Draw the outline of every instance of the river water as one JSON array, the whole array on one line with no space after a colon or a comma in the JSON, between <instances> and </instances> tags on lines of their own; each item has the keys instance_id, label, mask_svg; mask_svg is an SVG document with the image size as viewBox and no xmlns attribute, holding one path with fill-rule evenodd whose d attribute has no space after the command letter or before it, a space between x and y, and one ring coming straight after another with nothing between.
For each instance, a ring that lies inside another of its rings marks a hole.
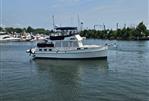
<instances>
[{"instance_id":1,"label":"river water","mask_svg":"<svg viewBox=\"0 0 149 101\"><path fill-rule=\"evenodd\" d=\"M114 48L109 48L107 60L37 60L33 60L29 55L24 52L35 45L31 42L16 42L0 43L0 101L149 101L149 41L117 41L95 40L88 40L83 43L98 44L106 44L104 43L114 44L114 43L118 46Z\"/></svg>"}]
</instances>

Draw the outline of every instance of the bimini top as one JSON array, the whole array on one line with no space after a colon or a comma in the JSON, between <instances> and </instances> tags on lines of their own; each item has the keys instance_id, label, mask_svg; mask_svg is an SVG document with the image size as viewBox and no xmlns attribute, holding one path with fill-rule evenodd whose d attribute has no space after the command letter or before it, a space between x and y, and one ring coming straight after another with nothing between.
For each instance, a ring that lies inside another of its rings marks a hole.
<instances>
[{"instance_id":1,"label":"bimini top","mask_svg":"<svg viewBox=\"0 0 149 101\"><path fill-rule=\"evenodd\" d=\"M77 27L57 27L54 29L59 30L77 30Z\"/></svg>"}]
</instances>

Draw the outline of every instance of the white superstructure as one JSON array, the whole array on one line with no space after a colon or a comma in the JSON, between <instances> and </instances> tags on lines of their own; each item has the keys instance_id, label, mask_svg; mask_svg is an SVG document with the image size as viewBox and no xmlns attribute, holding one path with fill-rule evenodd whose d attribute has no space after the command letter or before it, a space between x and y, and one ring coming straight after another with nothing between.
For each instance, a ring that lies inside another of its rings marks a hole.
<instances>
[{"instance_id":1,"label":"white superstructure","mask_svg":"<svg viewBox=\"0 0 149 101\"><path fill-rule=\"evenodd\" d=\"M91 45L83 45L82 41L83 39L79 34L76 27L59 27L57 28L56 29L58 34L54 34L54 36L50 36L49 39L45 40L45 42L39 43L38 42L37 47L30 49L26 52L29 52L35 58L44 58L61 59L81 59L98 58L106 58L107 56L107 51L108 47L107 46Z\"/></svg>"}]
</instances>

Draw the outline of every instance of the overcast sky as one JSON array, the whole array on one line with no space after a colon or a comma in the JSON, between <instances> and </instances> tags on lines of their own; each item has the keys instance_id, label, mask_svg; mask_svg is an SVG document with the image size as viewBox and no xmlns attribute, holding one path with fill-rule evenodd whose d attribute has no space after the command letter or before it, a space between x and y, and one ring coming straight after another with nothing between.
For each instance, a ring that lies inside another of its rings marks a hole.
<instances>
[{"instance_id":1,"label":"overcast sky","mask_svg":"<svg viewBox=\"0 0 149 101\"><path fill-rule=\"evenodd\" d=\"M93 28L94 25L100 25L105 24L107 28L114 28L116 27L116 23L119 23L119 27L123 27L125 23L128 26L135 25L142 21L147 25L149 23L148 10L149 9L148 4L149 6L148 0L1 0L1 18L1 22L3 26L10 27L10 26L15 27L26 27L28 26L46 28L51 29L52 27L52 15L56 16L55 17L55 21L56 25L61 26L77 26L78 24L78 16L77 18L78 15L80 19L84 24L84 28Z\"/></svg>"}]
</instances>

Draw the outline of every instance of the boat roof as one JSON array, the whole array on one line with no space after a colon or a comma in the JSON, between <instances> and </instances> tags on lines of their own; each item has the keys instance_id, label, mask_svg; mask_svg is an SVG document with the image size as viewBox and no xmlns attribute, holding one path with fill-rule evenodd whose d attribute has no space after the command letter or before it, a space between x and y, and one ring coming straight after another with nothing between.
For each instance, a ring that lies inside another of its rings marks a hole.
<instances>
[{"instance_id":1,"label":"boat roof","mask_svg":"<svg viewBox=\"0 0 149 101\"><path fill-rule=\"evenodd\" d=\"M59 30L77 30L77 27L57 27L54 29Z\"/></svg>"}]
</instances>

